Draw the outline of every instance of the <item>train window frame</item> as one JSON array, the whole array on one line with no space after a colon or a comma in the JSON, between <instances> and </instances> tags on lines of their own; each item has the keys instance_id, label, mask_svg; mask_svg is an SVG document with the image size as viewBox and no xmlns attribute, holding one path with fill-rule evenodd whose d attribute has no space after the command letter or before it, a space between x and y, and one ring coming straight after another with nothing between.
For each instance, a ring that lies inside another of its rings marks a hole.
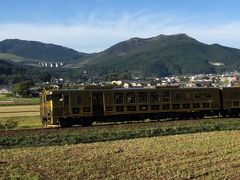
<instances>
[{"instance_id":1,"label":"train window frame","mask_svg":"<svg viewBox=\"0 0 240 180\"><path fill-rule=\"evenodd\" d=\"M80 108L72 108L72 114L80 114Z\"/></svg>"},{"instance_id":2,"label":"train window frame","mask_svg":"<svg viewBox=\"0 0 240 180\"><path fill-rule=\"evenodd\" d=\"M161 94L162 100L163 102L167 102L170 101L170 93L167 91L166 91Z\"/></svg>"},{"instance_id":3,"label":"train window frame","mask_svg":"<svg viewBox=\"0 0 240 180\"><path fill-rule=\"evenodd\" d=\"M159 110L159 105L151 105L151 110Z\"/></svg>"},{"instance_id":4,"label":"train window frame","mask_svg":"<svg viewBox=\"0 0 240 180\"><path fill-rule=\"evenodd\" d=\"M148 96L147 92L140 92L138 95L138 102L141 103L148 103Z\"/></svg>"},{"instance_id":5,"label":"train window frame","mask_svg":"<svg viewBox=\"0 0 240 180\"><path fill-rule=\"evenodd\" d=\"M212 97L212 93L208 92L201 92L199 93L195 93L194 95L194 99L211 99Z\"/></svg>"},{"instance_id":6,"label":"train window frame","mask_svg":"<svg viewBox=\"0 0 240 180\"><path fill-rule=\"evenodd\" d=\"M176 101L177 100L182 99L182 95L179 93L175 94Z\"/></svg>"},{"instance_id":7,"label":"train window frame","mask_svg":"<svg viewBox=\"0 0 240 180\"><path fill-rule=\"evenodd\" d=\"M65 105L69 105L69 96L68 95L64 95L64 103Z\"/></svg>"},{"instance_id":8,"label":"train window frame","mask_svg":"<svg viewBox=\"0 0 240 180\"><path fill-rule=\"evenodd\" d=\"M136 106L127 106L127 111L136 111Z\"/></svg>"},{"instance_id":9,"label":"train window frame","mask_svg":"<svg viewBox=\"0 0 240 180\"><path fill-rule=\"evenodd\" d=\"M81 97L79 96L77 96L76 101L77 104L81 104Z\"/></svg>"},{"instance_id":10,"label":"train window frame","mask_svg":"<svg viewBox=\"0 0 240 180\"><path fill-rule=\"evenodd\" d=\"M62 94L60 93L56 93L58 94L54 94L53 99L56 100L60 100L58 101L62 100Z\"/></svg>"},{"instance_id":11,"label":"train window frame","mask_svg":"<svg viewBox=\"0 0 240 180\"><path fill-rule=\"evenodd\" d=\"M163 110L167 110L170 109L170 105L168 104L163 104L162 107Z\"/></svg>"},{"instance_id":12,"label":"train window frame","mask_svg":"<svg viewBox=\"0 0 240 180\"><path fill-rule=\"evenodd\" d=\"M124 97L123 93L114 93L114 104L123 104L124 102ZM118 100L120 101L117 101Z\"/></svg>"},{"instance_id":13,"label":"train window frame","mask_svg":"<svg viewBox=\"0 0 240 180\"><path fill-rule=\"evenodd\" d=\"M158 103L159 101L159 94L156 92L151 92L150 95L150 102L153 103Z\"/></svg>"},{"instance_id":14,"label":"train window frame","mask_svg":"<svg viewBox=\"0 0 240 180\"><path fill-rule=\"evenodd\" d=\"M52 94L48 94L47 96L46 94L46 101L50 101L53 100L53 95Z\"/></svg>"},{"instance_id":15,"label":"train window frame","mask_svg":"<svg viewBox=\"0 0 240 180\"><path fill-rule=\"evenodd\" d=\"M91 112L91 108L89 107L83 107L83 112Z\"/></svg>"},{"instance_id":16,"label":"train window frame","mask_svg":"<svg viewBox=\"0 0 240 180\"><path fill-rule=\"evenodd\" d=\"M108 107L110 106L106 107L106 111L113 111L113 107Z\"/></svg>"},{"instance_id":17,"label":"train window frame","mask_svg":"<svg viewBox=\"0 0 240 180\"><path fill-rule=\"evenodd\" d=\"M233 101L233 105L234 107L238 107L240 105L239 102L240 101Z\"/></svg>"},{"instance_id":18,"label":"train window frame","mask_svg":"<svg viewBox=\"0 0 240 180\"><path fill-rule=\"evenodd\" d=\"M172 104L172 109L180 109L180 104Z\"/></svg>"},{"instance_id":19,"label":"train window frame","mask_svg":"<svg viewBox=\"0 0 240 180\"><path fill-rule=\"evenodd\" d=\"M116 107L116 112L123 112L124 110L124 106L116 106L115 109Z\"/></svg>"},{"instance_id":20,"label":"train window frame","mask_svg":"<svg viewBox=\"0 0 240 180\"><path fill-rule=\"evenodd\" d=\"M187 109L191 107L192 106L188 103L183 103L185 104L182 104L183 109Z\"/></svg>"},{"instance_id":21,"label":"train window frame","mask_svg":"<svg viewBox=\"0 0 240 180\"><path fill-rule=\"evenodd\" d=\"M193 103L192 107L195 108L200 108L200 103Z\"/></svg>"},{"instance_id":22,"label":"train window frame","mask_svg":"<svg viewBox=\"0 0 240 180\"><path fill-rule=\"evenodd\" d=\"M210 103L202 103L202 107L205 108L210 108Z\"/></svg>"},{"instance_id":23,"label":"train window frame","mask_svg":"<svg viewBox=\"0 0 240 180\"><path fill-rule=\"evenodd\" d=\"M127 103L132 104L136 103L136 94L134 93L127 93Z\"/></svg>"},{"instance_id":24,"label":"train window frame","mask_svg":"<svg viewBox=\"0 0 240 180\"><path fill-rule=\"evenodd\" d=\"M140 111L147 111L148 109L148 105L140 105L139 108Z\"/></svg>"}]
</instances>

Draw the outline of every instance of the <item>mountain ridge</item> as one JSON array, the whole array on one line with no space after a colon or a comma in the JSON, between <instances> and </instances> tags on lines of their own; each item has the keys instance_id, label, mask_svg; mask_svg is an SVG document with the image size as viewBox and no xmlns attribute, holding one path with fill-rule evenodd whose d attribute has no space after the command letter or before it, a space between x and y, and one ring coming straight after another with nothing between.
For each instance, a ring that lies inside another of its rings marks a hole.
<instances>
[{"instance_id":1,"label":"mountain ridge","mask_svg":"<svg viewBox=\"0 0 240 180\"><path fill-rule=\"evenodd\" d=\"M64 62L83 58L88 56L90 54L79 52L70 48L64 47L62 46L49 43L44 43L36 41L31 41L16 39L5 39L7 40L0 41L0 53L14 54L15 55L23 57L27 59L36 59L40 60L51 61L50 60L54 62L59 60L64 61Z\"/></svg>"},{"instance_id":2,"label":"mountain ridge","mask_svg":"<svg viewBox=\"0 0 240 180\"><path fill-rule=\"evenodd\" d=\"M168 75L202 73L213 73L222 71L239 69L240 63L240 50L235 48L230 48L216 44L208 45L198 41L195 39L185 34L179 34L175 35L161 35L150 38L132 38L128 40L120 42L101 52L94 56L82 60L79 64L91 69L97 68L96 67L104 69L100 74L118 72L124 72L128 71L134 74L140 74L144 76L149 75L158 75L163 76ZM216 67L209 63L213 61L225 64L227 66L221 67Z\"/></svg>"},{"instance_id":3,"label":"mountain ridge","mask_svg":"<svg viewBox=\"0 0 240 180\"><path fill-rule=\"evenodd\" d=\"M28 65L32 65L37 63L40 57L49 56L44 61L48 60L52 62L59 62L60 58L65 60L68 64L62 68L73 68L75 72L81 74L81 72L86 71L96 76L104 76L109 74L124 73L132 74L138 76L162 76L186 74L209 73L213 73L225 71L239 70L240 64L240 50L236 48L231 48L216 44L212 44L210 45L200 42L186 34L180 33L182 34L168 35L161 34L157 36L148 38L143 38L135 37L118 43L98 53L87 54L65 47L52 44L48 44L35 41L26 41L15 39L9 39L0 42L0 53L8 53L18 55L16 59L23 62ZM216 62L222 66L215 66L212 62ZM54 71L50 67L48 71ZM64 52L64 56L60 55ZM22 56L26 59L21 59Z\"/></svg>"}]
</instances>

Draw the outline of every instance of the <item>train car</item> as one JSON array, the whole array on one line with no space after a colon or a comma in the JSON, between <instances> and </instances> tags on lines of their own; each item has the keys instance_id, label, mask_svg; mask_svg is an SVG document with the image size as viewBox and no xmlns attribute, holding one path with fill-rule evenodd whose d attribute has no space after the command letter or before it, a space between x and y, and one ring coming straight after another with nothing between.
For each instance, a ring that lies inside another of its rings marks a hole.
<instances>
[{"instance_id":1,"label":"train car","mask_svg":"<svg viewBox=\"0 0 240 180\"><path fill-rule=\"evenodd\" d=\"M225 87L223 88L222 89L222 108L221 113L223 117L227 117L225 116L232 117L239 117L240 113L240 87Z\"/></svg>"},{"instance_id":2,"label":"train car","mask_svg":"<svg viewBox=\"0 0 240 180\"><path fill-rule=\"evenodd\" d=\"M112 121L126 121L131 120L154 119L177 118L182 119L197 118L201 118L207 115L219 115L220 106L219 89L217 88L127 88L129 89L121 88L116 88L112 89L93 89L71 90L61 90L43 91L41 97L41 117L44 124L59 124L63 127L79 124L86 126L91 124L94 121L99 121L103 122Z\"/></svg>"}]
</instances>

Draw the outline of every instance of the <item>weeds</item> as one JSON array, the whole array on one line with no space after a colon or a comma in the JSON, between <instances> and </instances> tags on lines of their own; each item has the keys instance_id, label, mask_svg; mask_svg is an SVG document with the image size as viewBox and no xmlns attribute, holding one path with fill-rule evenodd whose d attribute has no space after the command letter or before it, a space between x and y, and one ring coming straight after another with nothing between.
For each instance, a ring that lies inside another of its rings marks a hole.
<instances>
[{"instance_id":1,"label":"weeds","mask_svg":"<svg viewBox=\"0 0 240 180\"><path fill-rule=\"evenodd\" d=\"M13 120L12 118L5 118L5 119L0 121L0 129L6 129L4 130L12 129L16 128L18 126L18 122Z\"/></svg>"}]
</instances>

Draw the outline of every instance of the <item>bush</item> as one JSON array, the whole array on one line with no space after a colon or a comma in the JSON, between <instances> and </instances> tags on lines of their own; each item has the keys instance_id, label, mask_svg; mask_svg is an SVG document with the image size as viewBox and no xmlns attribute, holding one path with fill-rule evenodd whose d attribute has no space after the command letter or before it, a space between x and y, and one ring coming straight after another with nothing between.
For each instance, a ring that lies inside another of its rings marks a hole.
<instances>
[{"instance_id":1,"label":"bush","mask_svg":"<svg viewBox=\"0 0 240 180\"><path fill-rule=\"evenodd\" d=\"M29 89L32 87L34 87L34 82L30 81L25 81L23 82L22 82L14 84L14 93L15 93L17 97L30 97L30 93Z\"/></svg>"}]
</instances>

